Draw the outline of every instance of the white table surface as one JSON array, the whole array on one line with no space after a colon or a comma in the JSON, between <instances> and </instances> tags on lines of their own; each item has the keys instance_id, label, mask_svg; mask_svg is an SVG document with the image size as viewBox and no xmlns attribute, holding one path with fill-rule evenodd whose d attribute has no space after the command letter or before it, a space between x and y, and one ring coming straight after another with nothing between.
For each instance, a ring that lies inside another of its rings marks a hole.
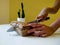
<instances>
[{"instance_id":1,"label":"white table surface","mask_svg":"<svg viewBox=\"0 0 60 45\"><path fill-rule=\"evenodd\" d=\"M59 34L60 30L59 32L60 29L58 29L58 31L51 36L46 38L36 37L23 37L18 35L15 31L11 32L7 32L7 31L11 26L7 24L3 24L5 25L0 25L0 45L60 45L60 32Z\"/></svg>"}]
</instances>

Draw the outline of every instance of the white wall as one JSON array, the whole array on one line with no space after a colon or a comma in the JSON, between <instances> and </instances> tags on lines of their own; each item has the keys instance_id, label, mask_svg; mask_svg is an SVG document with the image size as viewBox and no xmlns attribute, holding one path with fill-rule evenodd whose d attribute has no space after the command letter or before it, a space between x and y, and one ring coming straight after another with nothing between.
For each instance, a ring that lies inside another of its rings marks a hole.
<instances>
[{"instance_id":1,"label":"white wall","mask_svg":"<svg viewBox=\"0 0 60 45\"><path fill-rule=\"evenodd\" d=\"M0 24L10 23L9 22L9 0L0 0Z\"/></svg>"}]
</instances>

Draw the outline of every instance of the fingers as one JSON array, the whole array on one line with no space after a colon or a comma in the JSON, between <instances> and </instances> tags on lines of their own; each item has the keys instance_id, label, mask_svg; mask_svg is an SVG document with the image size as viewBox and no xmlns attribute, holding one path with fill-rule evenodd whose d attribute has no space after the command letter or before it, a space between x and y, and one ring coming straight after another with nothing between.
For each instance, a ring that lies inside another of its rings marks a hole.
<instances>
[{"instance_id":1,"label":"fingers","mask_svg":"<svg viewBox=\"0 0 60 45\"><path fill-rule=\"evenodd\" d=\"M33 36L41 37L45 37L49 36L46 32L40 31L37 32L36 30L33 34Z\"/></svg>"},{"instance_id":2,"label":"fingers","mask_svg":"<svg viewBox=\"0 0 60 45\"><path fill-rule=\"evenodd\" d=\"M38 20L44 21L47 17L47 14L44 15L40 16L37 17Z\"/></svg>"},{"instance_id":3,"label":"fingers","mask_svg":"<svg viewBox=\"0 0 60 45\"><path fill-rule=\"evenodd\" d=\"M42 31L43 30L41 26L40 28L34 28L27 31L27 33L31 33L37 31Z\"/></svg>"},{"instance_id":4,"label":"fingers","mask_svg":"<svg viewBox=\"0 0 60 45\"><path fill-rule=\"evenodd\" d=\"M30 34L28 33L32 33L33 36L41 37L45 37L49 35L47 33L45 29L44 31L44 26L43 26L39 28L35 28L27 31L29 32L26 33Z\"/></svg>"},{"instance_id":5,"label":"fingers","mask_svg":"<svg viewBox=\"0 0 60 45\"><path fill-rule=\"evenodd\" d=\"M37 19L41 19L39 18L43 19L43 16L37 16Z\"/></svg>"},{"instance_id":6,"label":"fingers","mask_svg":"<svg viewBox=\"0 0 60 45\"><path fill-rule=\"evenodd\" d=\"M28 24L23 26L23 27L27 27L31 26L34 27L32 26L37 25L37 23L30 23Z\"/></svg>"},{"instance_id":7,"label":"fingers","mask_svg":"<svg viewBox=\"0 0 60 45\"><path fill-rule=\"evenodd\" d=\"M35 36L39 36L37 37L41 36L42 32L43 31L35 31L33 35Z\"/></svg>"},{"instance_id":8,"label":"fingers","mask_svg":"<svg viewBox=\"0 0 60 45\"><path fill-rule=\"evenodd\" d=\"M33 28L32 29L28 29L27 33L32 35L35 36L39 36L37 37L41 36L39 37L45 37L50 36L47 34L49 34L47 29L48 29L46 25L34 23L30 23L32 24L28 24L27 26L32 26Z\"/></svg>"},{"instance_id":9,"label":"fingers","mask_svg":"<svg viewBox=\"0 0 60 45\"><path fill-rule=\"evenodd\" d=\"M47 36L46 32L40 31L36 31L32 34L34 35L32 36L43 37Z\"/></svg>"},{"instance_id":10,"label":"fingers","mask_svg":"<svg viewBox=\"0 0 60 45\"><path fill-rule=\"evenodd\" d=\"M46 18L48 15L48 13L45 8L44 8L37 17L37 19L42 19L42 20L46 19Z\"/></svg>"},{"instance_id":11,"label":"fingers","mask_svg":"<svg viewBox=\"0 0 60 45\"><path fill-rule=\"evenodd\" d=\"M31 26L36 28L44 26L41 24L33 23L29 23L31 24L28 24L28 26Z\"/></svg>"},{"instance_id":12,"label":"fingers","mask_svg":"<svg viewBox=\"0 0 60 45\"><path fill-rule=\"evenodd\" d=\"M44 26L41 24L33 23L29 23L31 24L28 24L22 27L28 28L26 27L29 27L36 28Z\"/></svg>"}]
</instances>

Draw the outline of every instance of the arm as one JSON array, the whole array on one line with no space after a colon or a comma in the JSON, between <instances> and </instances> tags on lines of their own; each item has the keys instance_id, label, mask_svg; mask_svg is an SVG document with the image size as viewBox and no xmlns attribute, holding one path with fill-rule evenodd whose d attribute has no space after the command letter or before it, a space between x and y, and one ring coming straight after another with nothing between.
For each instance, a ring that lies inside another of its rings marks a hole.
<instances>
[{"instance_id":1,"label":"arm","mask_svg":"<svg viewBox=\"0 0 60 45\"><path fill-rule=\"evenodd\" d=\"M44 20L48 15L49 14L53 14L57 13L58 9L59 11L60 5L60 0L56 0L52 8L48 7L43 9L42 10L37 17L37 19L43 18L42 19Z\"/></svg>"},{"instance_id":2,"label":"arm","mask_svg":"<svg viewBox=\"0 0 60 45\"><path fill-rule=\"evenodd\" d=\"M33 24L35 23L29 25L35 28L28 30L28 34L34 32L33 35L36 36L46 37L52 35L60 26L60 16L58 19L49 26L48 26L41 24ZM39 32L38 33L38 31L39 31Z\"/></svg>"},{"instance_id":3,"label":"arm","mask_svg":"<svg viewBox=\"0 0 60 45\"><path fill-rule=\"evenodd\" d=\"M47 13L52 13L53 14L57 12L60 7L60 0L56 0L52 8L47 8L45 9L49 12Z\"/></svg>"},{"instance_id":4,"label":"arm","mask_svg":"<svg viewBox=\"0 0 60 45\"><path fill-rule=\"evenodd\" d=\"M54 29L55 32L60 26L60 16L56 21L51 24L50 27Z\"/></svg>"}]
</instances>

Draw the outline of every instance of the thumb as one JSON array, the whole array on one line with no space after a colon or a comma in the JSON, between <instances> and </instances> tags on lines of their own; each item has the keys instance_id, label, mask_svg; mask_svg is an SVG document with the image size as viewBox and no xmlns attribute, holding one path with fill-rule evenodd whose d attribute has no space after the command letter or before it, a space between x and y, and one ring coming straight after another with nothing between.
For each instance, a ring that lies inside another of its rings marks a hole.
<instances>
[{"instance_id":1,"label":"thumb","mask_svg":"<svg viewBox=\"0 0 60 45\"><path fill-rule=\"evenodd\" d=\"M37 16L37 19L42 19L43 18L42 14L41 16Z\"/></svg>"}]
</instances>

